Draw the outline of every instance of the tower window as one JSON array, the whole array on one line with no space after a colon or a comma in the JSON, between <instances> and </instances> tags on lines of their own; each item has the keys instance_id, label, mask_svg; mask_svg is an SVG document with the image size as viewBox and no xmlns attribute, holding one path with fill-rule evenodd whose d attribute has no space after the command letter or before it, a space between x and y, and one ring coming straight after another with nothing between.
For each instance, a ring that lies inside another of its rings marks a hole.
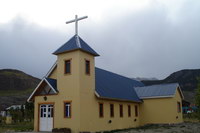
<instances>
[{"instance_id":1,"label":"tower window","mask_svg":"<svg viewBox=\"0 0 200 133\"><path fill-rule=\"evenodd\" d=\"M85 60L85 73L89 75L90 73L90 61L89 60Z\"/></svg>"},{"instance_id":2,"label":"tower window","mask_svg":"<svg viewBox=\"0 0 200 133\"><path fill-rule=\"evenodd\" d=\"M64 71L65 74L70 74L71 72L71 60L65 60L65 64Z\"/></svg>"}]
</instances>

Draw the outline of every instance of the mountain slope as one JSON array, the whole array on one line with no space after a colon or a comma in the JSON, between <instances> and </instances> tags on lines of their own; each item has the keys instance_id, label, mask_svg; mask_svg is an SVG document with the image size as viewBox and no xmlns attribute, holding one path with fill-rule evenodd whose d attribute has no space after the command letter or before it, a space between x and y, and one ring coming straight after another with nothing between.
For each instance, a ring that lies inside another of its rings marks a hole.
<instances>
[{"instance_id":1,"label":"mountain slope","mask_svg":"<svg viewBox=\"0 0 200 133\"><path fill-rule=\"evenodd\" d=\"M9 106L15 104L24 104L30 94L36 86L39 83L40 79L34 77L27 74L23 72L18 70L8 69L3 69L1 70L0 71L0 110L3 109L4 109Z\"/></svg>"},{"instance_id":2,"label":"mountain slope","mask_svg":"<svg viewBox=\"0 0 200 133\"><path fill-rule=\"evenodd\" d=\"M24 90L32 88L36 87L35 86L39 81L39 79L31 76L23 72L18 70L8 69L3 69L1 70L0 71L0 90Z\"/></svg>"},{"instance_id":3,"label":"mountain slope","mask_svg":"<svg viewBox=\"0 0 200 133\"><path fill-rule=\"evenodd\" d=\"M171 75L166 78L162 80L144 81L146 80L141 81L146 85L158 84L165 83L174 83L176 82L180 84L182 90L187 91L192 91L196 89L197 87L197 77L200 77L200 69L193 70L189 70L189 69L187 70L183 70L172 73Z\"/></svg>"},{"instance_id":4,"label":"mountain slope","mask_svg":"<svg viewBox=\"0 0 200 133\"><path fill-rule=\"evenodd\" d=\"M194 101L195 91L197 88L197 82L198 84L197 78L200 77L200 69L195 69L189 70L191 69L185 69L187 70L183 70L175 72L170 75L166 78L162 80L144 81L146 80L141 81L146 85L160 84L167 83L179 83L180 86L184 94L186 100L187 100L193 103Z\"/></svg>"}]
</instances>

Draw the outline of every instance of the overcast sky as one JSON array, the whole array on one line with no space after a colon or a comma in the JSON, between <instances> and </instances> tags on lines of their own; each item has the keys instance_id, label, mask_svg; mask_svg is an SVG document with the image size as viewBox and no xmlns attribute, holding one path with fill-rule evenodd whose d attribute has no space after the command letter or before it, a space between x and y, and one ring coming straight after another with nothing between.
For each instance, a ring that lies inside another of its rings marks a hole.
<instances>
[{"instance_id":1,"label":"overcast sky","mask_svg":"<svg viewBox=\"0 0 200 133\"><path fill-rule=\"evenodd\" d=\"M56 60L56 56L51 54L72 37L75 31L74 24L65 24L65 22L74 18L75 14L82 16L88 15L88 19L79 21L79 36L92 47L100 56L96 58L96 66L129 77L155 77L159 79L163 79L173 72L184 69L200 69L200 0L83 0L78 1L76 0L17 0L2 0L0 3L0 69L10 68L14 69L18 69L34 76L41 78L45 75Z\"/></svg>"}]
</instances>

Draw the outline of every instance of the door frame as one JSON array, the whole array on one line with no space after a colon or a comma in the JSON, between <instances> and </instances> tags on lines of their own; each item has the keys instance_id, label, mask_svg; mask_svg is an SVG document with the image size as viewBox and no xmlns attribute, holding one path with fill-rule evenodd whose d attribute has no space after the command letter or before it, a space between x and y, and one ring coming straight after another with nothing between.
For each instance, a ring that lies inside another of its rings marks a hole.
<instances>
[{"instance_id":1,"label":"door frame","mask_svg":"<svg viewBox=\"0 0 200 133\"><path fill-rule=\"evenodd\" d=\"M54 119L55 111L54 106L55 108L55 102L40 102L42 103L38 103L38 116L37 129L38 133L40 130L40 106L43 104L49 104L53 105L53 129L54 127Z\"/></svg>"}]
</instances>

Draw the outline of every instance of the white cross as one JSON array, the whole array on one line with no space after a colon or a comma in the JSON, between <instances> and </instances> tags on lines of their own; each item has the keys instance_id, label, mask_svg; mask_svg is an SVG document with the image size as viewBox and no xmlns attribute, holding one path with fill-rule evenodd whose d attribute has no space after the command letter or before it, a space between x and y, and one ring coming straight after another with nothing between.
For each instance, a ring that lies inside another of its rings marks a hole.
<instances>
[{"instance_id":1,"label":"white cross","mask_svg":"<svg viewBox=\"0 0 200 133\"><path fill-rule=\"evenodd\" d=\"M67 21L66 24L68 24L74 22L75 22L75 34L78 35L78 21L84 19L88 18L88 16L86 16L78 18L78 15L75 15L75 19L73 20Z\"/></svg>"}]
</instances>

